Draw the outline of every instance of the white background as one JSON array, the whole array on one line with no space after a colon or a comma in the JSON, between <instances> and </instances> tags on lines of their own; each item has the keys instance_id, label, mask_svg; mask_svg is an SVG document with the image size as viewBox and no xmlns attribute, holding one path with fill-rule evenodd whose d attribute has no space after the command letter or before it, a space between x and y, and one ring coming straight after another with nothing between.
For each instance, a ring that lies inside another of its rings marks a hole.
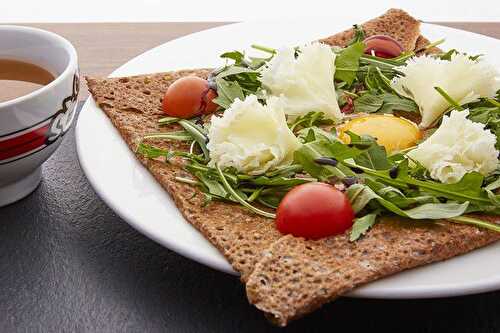
<instances>
[{"instance_id":1,"label":"white background","mask_svg":"<svg viewBox=\"0 0 500 333\"><path fill-rule=\"evenodd\" d=\"M406 10L412 15L425 21L500 21L500 0L401 0L395 1L373 0L305 0L299 1L265 0L151 0L0 0L0 23L33 22L138 22L171 21L235 21L262 20L301 17L335 17L348 15L361 19L367 19L379 14L391 7L398 7Z\"/></svg>"}]
</instances>

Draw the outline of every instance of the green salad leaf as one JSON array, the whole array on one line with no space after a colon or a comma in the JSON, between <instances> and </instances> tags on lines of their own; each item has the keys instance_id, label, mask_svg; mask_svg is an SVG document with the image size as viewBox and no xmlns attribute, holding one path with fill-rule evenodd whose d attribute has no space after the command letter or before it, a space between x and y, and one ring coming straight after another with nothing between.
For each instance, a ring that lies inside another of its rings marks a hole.
<instances>
[{"instance_id":1,"label":"green salad leaf","mask_svg":"<svg viewBox=\"0 0 500 333\"><path fill-rule=\"evenodd\" d=\"M358 42L362 42L366 37L366 35L363 29L360 25L356 24L353 25L354 35L352 39L351 39L347 45L349 46Z\"/></svg>"},{"instance_id":2,"label":"green salad leaf","mask_svg":"<svg viewBox=\"0 0 500 333\"><path fill-rule=\"evenodd\" d=\"M362 235L366 234L371 227L375 224L377 220L378 212L374 212L374 213L367 214L362 217L357 218L354 220L349 239L352 243L353 242L359 239Z\"/></svg>"},{"instance_id":3,"label":"green salad leaf","mask_svg":"<svg viewBox=\"0 0 500 333\"><path fill-rule=\"evenodd\" d=\"M341 162L347 166L353 168L364 174L385 184L390 185L403 190L417 189L424 192L429 193L443 199L454 200L461 202L467 201L476 206L496 206L481 187L483 182L484 177L480 174L476 172L467 173L459 182L452 184L446 184L431 180L422 180L412 177L408 172L408 160L405 160L389 170L375 170L346 161Z\"/></svg>"},{"instance_id":4,"label":"green salad leaf","mask_svg":"<svg viewBox=\"0 0 500 333\"><path fill-rule=\"evenodd\" d=\"M235 65L240 66L245 64L245 54L239 51L229 51L231 52L226 52L220 55L221 58L233 60Z\"/></svg>"},{"instance_id":5,"label":"green salad leaf","mask_svg":"<svg viewBox=\"0 0 500 333\"><path fill-rule=\"evenodd\" d=\"M481 123L486 125L485 128L490 130L490 131L497 136L496 147L499 151L500 149L500 92L499 90L496 97L491 99L482 99L478 102L467 104L462 107L469 109L469 114L468 119L469 119L475 122Z\"/></svg>"},{"instance_id":6,"label":"green salad leaf","mask_svg":"<svg viewBox=\"0 0 500 333\"><path fill-rule=\"evenodd\" d=\"M468 208L469 202L458 203L454 202L440 203L425 203L417 205L413 208L405 209L400 208L395 202L387 199L375 191L369 186L365 184L355 184L348 188L347 193L351 201L354 211L358 212L365 208L370 203L374 200L380 205L380 208L400 216L413 219L442 219L459 216L465 213L467 208ZM399 194L404 197L403 193Z\"/></svg>"},{"instance_id":7,"label":"green salad leaf","mask_svg":"<svg viewBox=\"0 0 500 333\"><path fill-rule=\"evenodd\" d=\"M221 58L234 61L234 63L220 68L211 73L209 80L216 87L218 96L213 101L223 109L227 109L237 99L243 100L246 96L254 94L260 96L262 93L262 85L260 79L260 72L258 69L266 63L272 56L268 58L246 58L244 53L237 51L222 53Z\"/></svg>"},{"instance_id":8,"label":"green salad leaf","mask_svg":"<svg viewBox=\"0 0 500 333\"><path fill-rule=\"evenodd\" d=\"M393 165L387 157L386 151L384 147L376 144L373 145L354 158L356 164L370 168L376 170L387 170Z\"/></svg>"},{"instance_id":9,"label":"green salad leaf","mask_svg":"<svg viewBox=\"0 0 500 333\"><path fill-rule=\"evenodd\" d=\"M217 92L218 96L212 101L225 109L229 108L232 103L237 99L243 100L245 96L243 91L241 87L238 82L229 81L222 78L216 78L215 81L217 85Z\"/></svg>"},{"instance_id":10,"label":"green salad leaf","mask_svg":"<svg viewBox=\"0 0 500 333\"><path fill-rule=\"evenodd\" d=\"M158 121L160 125L178 124L182 129L173 131L147 134L138 146L137 153L171 164L175 156L184 159L183 167L189 176L176 176L177 180L197 187L202 191L207 203L212 200L218 200L237 203L257 214L269 218L275 217L273 210L277 208L283 197L294 187L308 182L323 181L344 189L357 216L350 233L350 241L357 240L386 215L395 215L410 219L429 220L446 219L456 223L467 224L498 231L500 226L464 214L475 212L500 214L500 169L486 177L476 172L468 172L458 183L444 184L431 179L426 169L416 161L409 160L403 152L391 155L371 137L347 132L350 141L347 145L336 136L333 120L326 119L323 113L312 110L305 115L290 119L288 126L302 144L295 152L293 164L280 167L261 175L240 174L235 168L222 169L209 163L208 136L201 117L193 121L166 116ZM364 53L364 30L356 25L354 37L345 48L331 48L336 54L335 88L344 112L381 113L408 112L418 113L419 109L414 101L400 95L391 87L391 79L404 74L398 71L415 52L406 52L395 58L386 59ZM255 95L265 104L265 91L261 83L260 68L276 55L276 50L265 46L253 45L252 47L265 53L267 57L259 58L246 57L243 52L235 51L223 53L220 58L226 59L226 65L212 72L208 79L210 86L216 89L218 95L214 100L222 110L227 109L237 99L243 100L246 96ZM442 88L434 87L450 105L449 110L470 109L469 119L483 124L498 137L500 133L500 98L482 98L475 102L460 106ZM190 151L169 151L147 144L156 140L175 140L190 143ZM437 56L451 60L454 50Z\"/></svg>"},{"instance_id":11,"label":"green salad leaf","mask_svg":"<svg viewBox=\"0 0 500 333\"><path fill-rule=\"evenodd\" d=\"M375 113L381 109L384 102L384 94L379 94L365 93L359 97L354 100L354 112L361 113Z\"/></svg>"},{"instance_id":12,"label":"green salad leaf","mask_svg":"<svg viewBox=\"0 0 500 333\"><path fill-rule=\"evenodd\" d=\"M362 54L364 53L365 45L363 42L355 42L340 51L337 55L335 61L336 70L335 71L335 79L337 80L346 82L350 86L356 78L359 67L359 61Z\"/></svg>"},{"instance_id":13,"label":"green salad leaf","mask_svg":"<svg viewBox=\"0 0 500 333\"><path fill-rule=\"evenodd\" d=\"M383 148L379 146L373 138L358 136L350 132L351 144L347 145L337 140L330 140L320 139L305 143L295 154L295 162L301 164L306 172L323 181L330 181L334 179L358 179L353 184L348 184L347 193L354 211L359 216L364 216L368 214L392 214L411 219L441 219L458 218L467 213L477 211L488 212L496 214L500 213L499 196L490 191L483 188L484 177L475 171L465 175L462 180L454 184L444 184L423 177L421 171L414 171L412 167L421 168L416 164L410 168L409 161L403 156L396 158L389 158ZM359 227L352 235L352 239L357 239L361 233L357 230L365 230L366 225L372 225L375 217L371 216L361 220ZM491 188L500 187L500 182L491 181Z\"/></svg>"},{"instance_id":14,"label":"green salad leaf","mask_svg":"<svg viewBox=\"0 0 500 333\"><path fill-rule=\"evenodd\" d=\"M293 133L303 128L307 128L321 126L333 125L334 121L330 119L326 118L323 112L311 111L305 115L299 116L294 119L289 123L289 127Z\"/></svg>"}]
</instances>

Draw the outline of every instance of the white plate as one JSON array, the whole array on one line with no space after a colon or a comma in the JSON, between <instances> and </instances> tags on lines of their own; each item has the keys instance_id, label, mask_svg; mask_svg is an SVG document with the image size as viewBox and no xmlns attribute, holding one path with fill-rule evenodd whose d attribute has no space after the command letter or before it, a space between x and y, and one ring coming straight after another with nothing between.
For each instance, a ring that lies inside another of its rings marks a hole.
<instances>
[{"instance_id":1,"label":"white plate","mask_svg":"<svg viewBox=\"0 0 500 333\"><path fill-rule=\"evenodd\" d=\"M169 196L136 159L102 111L89 99L85 104L79 118L76 130L76 142L81 165L91 184L102 199L129 224L147 236L177 253L220 271L236 274L222 255L192 227L185 221ZM357 22L357 18L343 16L328 20L275 22L256 22L227 25L193 34L161 45L133 59L115 71L111 76L124 76L188 68L215 67L223 63L218 56L225 51L246 49L253 43L275 47L298 44L333 34ZM500 242L457 258L405 272L370 284L356 290L350 295L358 297L385 298L420 298L462 295L487 291L500 288ZM454 48L474 54L491 55L488 59L500 68L500 41L480 35L430 24L422 24L422 33L431 40L446 38L445 49Z\"/></svg>"}]
</instances>

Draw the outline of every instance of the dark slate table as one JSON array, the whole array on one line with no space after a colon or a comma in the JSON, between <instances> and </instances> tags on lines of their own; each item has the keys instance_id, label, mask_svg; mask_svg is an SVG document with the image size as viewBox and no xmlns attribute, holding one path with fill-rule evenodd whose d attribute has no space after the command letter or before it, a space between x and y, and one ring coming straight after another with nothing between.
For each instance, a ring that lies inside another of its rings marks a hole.
<instances>
[{"instance_id":1,"label":"dark slate table","mask_svg":"<svg viewBox=\"0 0 500 333\"><path fill-rule=\"evenodd\" d=\"M248 304L243 286L236 277L221 273L191 261L155 243L139 233L123 221L101 201L88 183L79 165L76 153L74 135L71 129L57 153L43 166L43 181L36 191L23 200L0 209L0 332L193 332L342 331L370 332L378 329L388 332L500 332L500 292L445 299L421 300L375 300L342 298L283 330L271 326L259 311Z\"/></svg>"}]
</instances>

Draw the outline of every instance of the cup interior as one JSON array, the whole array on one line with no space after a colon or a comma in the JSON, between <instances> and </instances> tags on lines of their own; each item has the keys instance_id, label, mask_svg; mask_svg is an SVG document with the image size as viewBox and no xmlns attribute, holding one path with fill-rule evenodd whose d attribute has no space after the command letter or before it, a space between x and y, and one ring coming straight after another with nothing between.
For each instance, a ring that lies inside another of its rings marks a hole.
<instances>
[{"instance_id":1,"label":"cup interior","mask_svg":"<svg viewBox=\"0 0 500 333\"><path fill-rule=\"evenodd\" d=\"M43 68L47 70L56 78L63 73L70 63L71 57L70 53L62 38L51 33L37 29L11 26L0 26L0 59L8 59L21 61L33 64Z\"/></svg>"}]
</instances>

